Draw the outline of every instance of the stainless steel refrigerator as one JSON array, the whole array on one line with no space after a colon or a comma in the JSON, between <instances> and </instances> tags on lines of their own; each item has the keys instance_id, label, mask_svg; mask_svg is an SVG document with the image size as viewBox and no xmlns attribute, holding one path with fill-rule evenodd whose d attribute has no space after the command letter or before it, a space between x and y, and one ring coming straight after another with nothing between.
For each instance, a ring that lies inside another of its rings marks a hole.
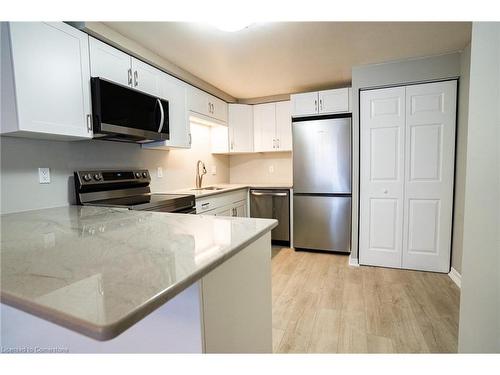
<instances>
[{"instance_id":1,"label":"stainless steel refrigerator","mask_svg":"<svg viewBox=\"0 0 500 375\"><path fill-rule=\"evenodd\" d=\"M351 115L347 117L311 118L294 119L292 124L293 140L293 243L295 248L304 249L343 252L350 253L351 226Z\"/></svg>"}]
</instances>

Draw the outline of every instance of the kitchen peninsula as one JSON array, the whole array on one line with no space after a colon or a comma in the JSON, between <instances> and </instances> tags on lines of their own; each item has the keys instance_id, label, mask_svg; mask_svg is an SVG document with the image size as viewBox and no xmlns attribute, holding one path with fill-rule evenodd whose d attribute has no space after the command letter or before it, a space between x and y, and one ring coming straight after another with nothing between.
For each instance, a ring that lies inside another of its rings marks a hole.
<instances>
[{"instance_id":1,"label":"kitchen peninsula","mask_svg":"<svg viewBox=\"0 0 500 375\"><path fill-rule=\"evenodd\" d=\"M1 215L1 243L2 351L20 348L58 348L70 352L272 352L271 324L271 249L270 232L278 223L274 220L160 213L101 207L69 206Z\"/></svg>"}]
</instances>

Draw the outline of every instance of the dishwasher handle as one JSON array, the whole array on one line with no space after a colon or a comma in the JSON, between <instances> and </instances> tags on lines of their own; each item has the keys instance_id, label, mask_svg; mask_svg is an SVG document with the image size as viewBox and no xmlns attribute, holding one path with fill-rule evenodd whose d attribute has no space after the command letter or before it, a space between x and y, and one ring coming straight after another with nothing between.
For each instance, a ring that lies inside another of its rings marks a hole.
<instances>
[{"instance_id":1,"label":"dishwasher handle","mask_svg":"<svg viewBox=\"0 0 500 375\"><path fill-rule=\"evenodd\" d=\"M286 192L274 192L266 190L251 190L250 193L251 195L256 196L277 196L284 197L288 196L288 193Z\"/></svg>"}]
</instances>

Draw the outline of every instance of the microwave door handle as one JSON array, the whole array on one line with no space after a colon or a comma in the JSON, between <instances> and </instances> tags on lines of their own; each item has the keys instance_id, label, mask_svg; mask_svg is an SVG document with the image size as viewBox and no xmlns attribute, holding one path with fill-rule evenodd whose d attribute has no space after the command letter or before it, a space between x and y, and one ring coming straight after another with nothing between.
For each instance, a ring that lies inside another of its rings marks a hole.
<instances>
[{"instance_id":1,"label":"microwave door handle","mask_svg":"<svg viewBox=\"0 0 500 375\"><path fill-rule=\"evenodd\" d=\"M160 124L158 129L158 133L161 133L162 130L164 125L164 110L160 99L158 97L157 99L160 109Z\"/></svg>"}]
</instances>

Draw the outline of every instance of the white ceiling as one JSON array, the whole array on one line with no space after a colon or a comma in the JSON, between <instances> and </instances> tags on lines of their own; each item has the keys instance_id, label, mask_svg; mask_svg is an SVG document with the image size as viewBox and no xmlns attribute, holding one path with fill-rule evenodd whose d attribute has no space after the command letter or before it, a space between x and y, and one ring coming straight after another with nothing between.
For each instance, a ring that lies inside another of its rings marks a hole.
<instances>
[{"instance_id":1,"label":"white ceiling","mask_svg":"<svg viewBox=\"0 0 500 375\"><path fill-rule=\"evenodd\" d=\"M175 64L236 98L251 98L340 86L351 82L351 66L374 63L406 58L433 55L462 50L470 41L471 23L430 22L291 22L254 24L236 33L225 33L205 24L172 22L107 22L106 25Z\"/></svg>"}]
</instances>

